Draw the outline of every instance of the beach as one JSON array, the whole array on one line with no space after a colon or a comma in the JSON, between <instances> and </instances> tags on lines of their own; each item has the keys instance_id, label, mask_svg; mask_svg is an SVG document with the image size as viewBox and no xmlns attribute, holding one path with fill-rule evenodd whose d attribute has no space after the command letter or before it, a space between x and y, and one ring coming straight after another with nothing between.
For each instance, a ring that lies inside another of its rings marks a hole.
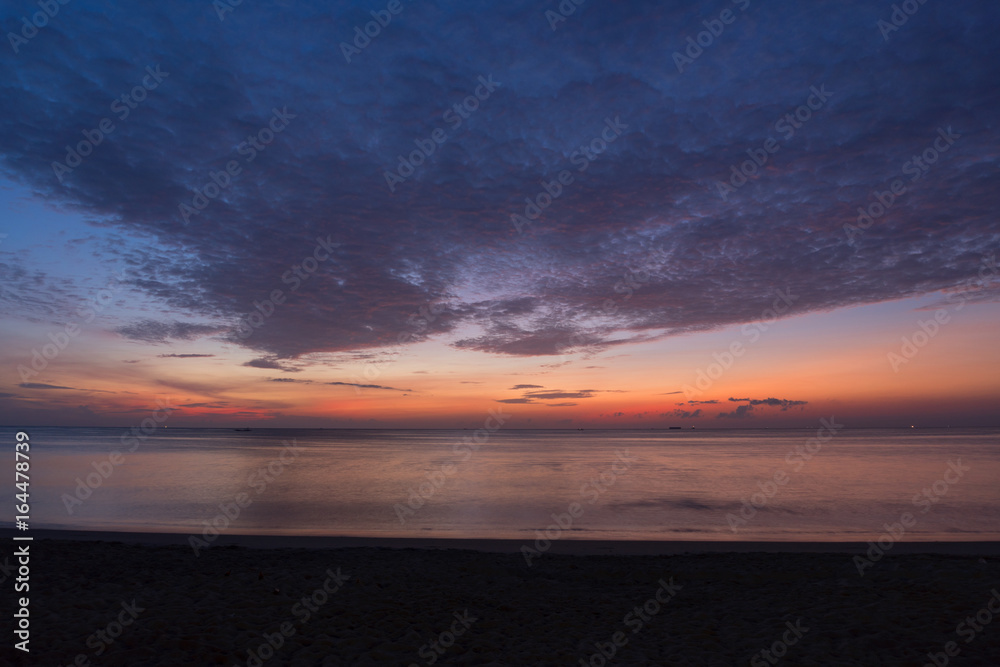
<instances>
[{"instance_id":1,"label":"beach","mask_svg":"<svg viewBox=\"0 0 1000 667\"><path fill-rule=\"evenodd\" d=\"M0 610L8 620L0 667L413 667L820 666L1000 667L1000 189L994 180L1000 149L1000 1L680 2L313 0L158 2L30 0L0 3L10 55L0 63L0 343L0 442L6 446L0 527Z\"/></svg>"},{"instance_id":2,"label":"beach","mask_svg":"<svg viewBox=\"0 0 1000 667\"><path fill-rule=\"evenodd\" d=\"M1000 546L996 543L897 543L859 569L868 545L805 543L641 543L558 540L546 551L530 554L514 541L253 537L227 536L196 555L185 535L36 531L31 546L31 655L4 648L12 664L35 665L529 665L915 665L934 664L928 654L962 665L995 665L1000 654L1000 632L992 621L1000 607Z\"/></svg>"}]
</instances>

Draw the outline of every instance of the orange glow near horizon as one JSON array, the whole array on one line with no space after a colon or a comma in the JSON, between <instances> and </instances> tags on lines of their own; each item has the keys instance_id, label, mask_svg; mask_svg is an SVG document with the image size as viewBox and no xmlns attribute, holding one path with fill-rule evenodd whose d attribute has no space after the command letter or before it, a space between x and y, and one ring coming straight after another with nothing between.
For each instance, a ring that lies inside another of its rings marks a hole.
<instances>
[{"instance_id":1,"label":"orange glow near horizon","mask_svg":"<svg viewBox=\"0 0 1000 667\"><path fill-rule=\"evenodd\" d=\"M635 428L676 426L705 428L810 425L831 414L863 424L889 425L923 419L942 426L992 412L997 407L999 355L995 343L996 304L968 305L910 357L902 355L903 336L911 337L929 312L914 309L927 299L798 316L773 323L755 340L738 327L612 348L593 355L581 350L563 357L503 357L453 349L440 340L420 343L378 362L345 361L336 354L276 362L274 368L251 367L248 353L221 342L195 341L172 347L168 357L163 346L131 345L126 359L106 335L85 335L44 370L5 391L20 391L29 407L56 404L78 407L75 418L87 423L92 415L122 415L109 421L125 424L155 407L158 397L180 407L171 417L169 425L400 427L475 427L494 409L511 415L510 428ZM734 411L746 402L731 399L794 401L791 406L754 405L738 416ZM733 342L743 343L743 354L729 360ZM861 319L862 310L878 313L882 317ZM895 371L889 357L893 352L901 356ZM876 322L859 331L857 321ZM8 358L7 363L24 364L24 359Z\"/></svg>"}]
</instances>

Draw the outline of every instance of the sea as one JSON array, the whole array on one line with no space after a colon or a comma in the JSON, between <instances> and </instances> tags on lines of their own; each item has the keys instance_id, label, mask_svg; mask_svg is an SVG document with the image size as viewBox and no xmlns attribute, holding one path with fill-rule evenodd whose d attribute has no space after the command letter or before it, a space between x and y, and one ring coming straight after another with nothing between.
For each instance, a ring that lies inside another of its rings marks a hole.
<instances>
[{"instance_id":1,"label":"sea","mask_svg":"<svg viewBox=\"0 0 1000 667\"><path fill-rule=\"evenodd\" d=\"M498 426L493 430L192 429L28 428L30 524L30 528L208 534L474 538L534 540L546 533L564 540L867 541L891 531L899 541L971 541L1000 539L1000 429L849 429L829 420L812 429L680 430L518 430ZM0 428L12 461L17 429ZM4 489L10 509L19 490L10 483ZM0 525L14 527L9 510Z\"/></svg>"}]
</instances>

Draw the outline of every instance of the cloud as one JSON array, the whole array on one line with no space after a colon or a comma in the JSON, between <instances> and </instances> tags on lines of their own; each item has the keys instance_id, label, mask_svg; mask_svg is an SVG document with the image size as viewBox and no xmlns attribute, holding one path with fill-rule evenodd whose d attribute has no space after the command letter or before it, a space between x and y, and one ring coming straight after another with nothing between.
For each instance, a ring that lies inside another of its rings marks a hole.
<instances>
[{"instance_id":1,"label":"cloud","mask_svg":"<svg viewBox=\"0 0 1000 667\"><path fill-rule=\"evenodd\" d=\"M244 363L243 366L273 370L280 370L286 372L299 372L302 370L281 363L277 360L273 358L257 358Z\"/></svg>"},{"instance_id":2,"label":"cloud","mask_svg":"<svg viewBox=\"0 0 1000 667\"><path fill-rule=\"evenodd\" d=\"M805 401L772 398L762 399L738 398L729 398L728 400L734 402L746 402L753 406L764 405L774 407L780 407L782 411L786 411L792 407L805 405L809 402Z\"/></svg>"},{"instance_id":3,"label":"cloud","mask_svg":"<svg viewBox=\"0 0 1000 667\"><path fill-rule=\"evenodd\" d=\"M116 8L113 22L99 5L74 8L72 31L88 40L52 39L16 64L0 64L0 169L48 201L92 219L102 262L133 261L128 299L190 321L138 320L115 329L127 339L154 344L218 335L265 358L296 359L314 353L346 353L438 339L458 349L513 356L591 355L625 345L761 319L782 287L795 295L790 312L804 313L928 294L967 284L997 237L1000 191L982 172L995 161L993 110L1000 45L993 32L1000 19L998 3L965 3L908 25L886 46L873 27L886 8L857 0L806 5L786 2L733 28L744 32L679 76L668 55L704 26L685 3L594 3L554 36L535 3L437 3L434 11L414 12L348 67L338 46L368 14L351 3L294 2L295 33L273 27L289 21L287 3L243 3L238 9L242 30L224 30L202 3L128 3ZM170 76L61 182L50 166L144 77L146 63L159 63ZM920 180L851 245L843 228L893 179L948 126L961 135ZM522 235L509 219L571 162L572 153L604 131L617 118L623 132ZM782 146L759 176L722 200L715 185L772 136ZM383 174L439 126L447 141L390 194ZM243 171L187 224L178 210L230 159ZM54 282L18 257L0 264L0 280L11 293L29 295ZM297 117L250 163L236 150L240 143L284 108ZM809 122L788 138L773 125L822 84L833 94ZM456 128L441 114L474 92L480 75L493 77L501 86ZM280 288L286 298L243 339L232 328ZM283 277L312 254L320 239L330 254L295 290ZM22 317L67 294L53 285L11 304ZM618 289L627 267L641 267L644 280L626 297ZM132 238L156 238L154 248ZM4 25L18 24L11 8Z\"/></svg>"},{"instance_id":4,"label":"cloud","mask_svg":"<svg viewBox=\"0 0 1000 667\"><path fill-rule=\"evenodd\" d=\"M544 404L550 407L567 407L579 405L577 403L569 402L565 402L563 403L552 403Z\"/></svg>"},{"instance_id":5,"label":"cloud","mask_svg":"<svg viewBox=\"0 0 1000 667\"><path fill-rule=\"evenodd\" d=\"M541 388L545 388L541 385L527 384L518 384L510 388L512 390L532 389Z\"/></svg>"},{"instance_id":6,"label":"cloud","mask_svg":"<svg viewBox=\"0 0 1000 667\"><path fill-rule=\"evenodd\" d=\"M717 418L726 419L747 419L752 418L753 406L748 404L749 405L740 405L733 411L728 413L724 412L718 413Z\"/></svg>"},{"instance_id":7,"label":"cloud","mask_svg":"<svg viewBox=\"0 0 1000 667\"><path fill-rule=\"evenodd\" d=\"M217 355L211 354L161 354L156 356L160 358L199 358L214 357Z\"/></svg>"},{"instance_id":8,"label":"cloud","mask_svg":"<svg viewBox=\"0 0 1000 667\"><path fill-rule=\"evenodd\" d=\"M22 383L17 386L22 388L31 389L38 389L49 390L53 389L64 390L76 390L71 387L54 385L41 383Z\"/></svg>"},{"instance_id":9,"label":"cloud","mask_svg":"<svg viewBox=\"0 0 1000 667\"><path fill-rule=\"evenodd\" d=\"M697 418L702 415L702 409L697 409L693 411L687 411L679 409L676 409L669 413L661 413L660 417L667 417L672 416L682 418L682 419Z\"/></svg>"},{"instance_id":10,"label":"cloud","mask_svg":"<svg viewBox=\"0 0 1000 667\"><path fill-rule=\"evenodd\" d=\"M780 399L769 398L767 399L753 401L752 404L757 405L766 405L774 407L780 407L782 411L786 411L792 407L806 405L808 401Z\"/></svg>"},{"instance_id":11,"label":"cloud","mask_svg":"<svg viewBox=\"0 0 1000 667\"><path fill-rule=\"evenodd\" d=\"M323 384L338 386L348 386L360 388L384 390L406 392L412 392L412 389L401 389L392 387L373 384L363 384L344 382L337 381L335 382L328 382Z\"/></svg>"},{"instance_id":12,"label":"cloud","mask_svg":"<svg viewBox=\"0 0 1000 667\"><path fill-rule=\"evenodd\" d=\"M534 391L526 392L523 396L533 399L547 400L560 399L584 399L593 397L595 390L586 389L588 390L572 391L553 390L545 391Z\"/></svg>"},{"instance_id":13,"label":"cloud","mask_svg":"<svg viewBox=\"0 0 1000 667\"><path fill-rule=\"evenodd\" d=\"M502 399L497 402L516 404L529 404L548 400L571 399L583 399L592 398L597 390L588 389L575 391L554 390L534 391L524 391L521 398ZM511 389L542 388L538 385L522 384L516 385ZM549 407L563 407L571 405L577 405L574 403L562 403L554 404L548 403ZM615 390L602 390L605 391L617 391Z\"/></svg>"},{"instance_id":14,"label":"cloud","mask_svg":"<svg viewBox=\"0 0 1000 667\"><path fill-rule=\"evenodd\" d=\"M271 378L267 381L273 382L292 383L312 383L312 380L308 380L292 378Z\"/></svg>"},{"instance_id":15,"label":"cloud","mask_svg":"<svg viewBox=\"0 0 1000 667\"><path fill-rule=\"evenodd\" d=\"M771 398L760 399L744 398L731 398L727 399L732 402L742 402L746 404L738 406L734 411L718 413L717 418L728 419L747 419L752 418L756 406L779 407L782 411L786 411L790 408L808 404L807 401Z\"/></svg>"},{"instance_id":16,"label":"cloud","mask_svg":"<svg viewBox=\"0 0 1000 667\"><path fill-rule=\"evenodd\" d=\"M172 340L191 340L224 331L225 327L203 324L179 322L168 323L151 320L143 320L135 323L117 328L115 331L124 337L133 340L150 343L166 343Z\"/></svg>"}]
</instances>

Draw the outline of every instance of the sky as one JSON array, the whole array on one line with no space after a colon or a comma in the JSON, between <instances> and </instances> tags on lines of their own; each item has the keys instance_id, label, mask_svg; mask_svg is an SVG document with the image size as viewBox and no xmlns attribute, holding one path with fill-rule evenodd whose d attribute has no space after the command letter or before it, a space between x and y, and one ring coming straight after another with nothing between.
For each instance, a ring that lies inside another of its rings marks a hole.
<instances>
[{"instance_id":1,"label":"sky","mask_svg":"<svg viewBox=\"0 0 1000 667\"><path fill-rule=\"evenodd\" d=\"M606 2L305 2L293 0L132 4L73 0L50 16L21 0L0 6L0 349L0 424L129 427L170 405L166 426L472 428L501 413L507 428L722 428L811 427L830 417L847 426L1000 426L998 121L1000 117L1000 6L990 2Z\"/></svg>"}]
</instances>

